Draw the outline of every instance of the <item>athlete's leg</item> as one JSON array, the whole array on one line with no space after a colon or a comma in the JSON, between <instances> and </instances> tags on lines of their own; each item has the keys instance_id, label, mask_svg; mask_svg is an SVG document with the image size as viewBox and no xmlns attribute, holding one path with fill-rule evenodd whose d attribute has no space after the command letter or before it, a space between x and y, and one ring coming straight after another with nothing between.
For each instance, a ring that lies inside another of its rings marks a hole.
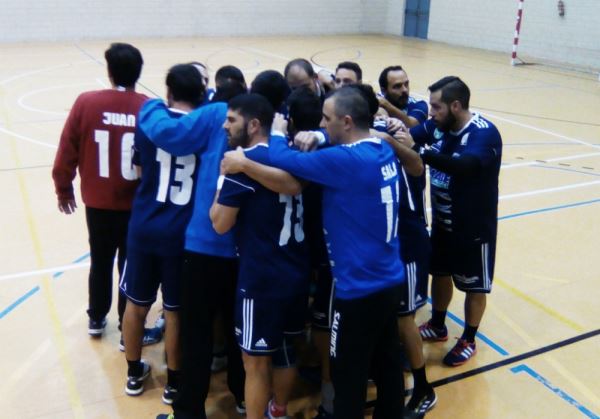
<instances>
[{"instance_id":1,"label":"athlete's leg","mask_svg":"<svg viewBox=\"0 0 600 419\"><path fill-rule=\"evenodd\" d=\"M271 356L262 356L250 355L243 352L242 355L246 375L245 390L246 414L248 419L263 419L265 410L268 404L271 386Z\"/></svg>"}]
</instances>

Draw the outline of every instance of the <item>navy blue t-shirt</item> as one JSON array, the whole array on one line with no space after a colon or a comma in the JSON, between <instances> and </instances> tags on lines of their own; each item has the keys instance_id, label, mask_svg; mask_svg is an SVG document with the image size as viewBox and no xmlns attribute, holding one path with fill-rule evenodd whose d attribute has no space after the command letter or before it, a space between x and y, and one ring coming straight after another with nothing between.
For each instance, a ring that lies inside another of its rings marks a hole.
<instances>
[{"instance_id":1,"label":"navy blue t-shirt","mask_svg":"<svg viewBox=\"0 0 600 419\"><path fill-rule=\"evenodd\" d=\"M245 290L245 294L250 297L255 296L276 298L307 294L310 269L307 245L303 228L303 209L302 195L293 196L274 193L243 173L225 176L218 200L219 204L239 209L234 232L240 258L238 288ZM271 165L269 157L269 148L267 144L261 143L244 151L247 157L262 164Z\"/></svg>"},{"instance_id":2,"label":"navy blue t-shirt","mask_svg":"<svg viewBox=\"0 0 600 419\"><path fill-rule=\"evenodd\" d=\"M132 207L132 212L128 232L128 247L141 249L154 253L172 254L182 252L184 247L185 231L192 212L195 187L198 165L197 157L193 154L181 156L173 156L155 145L140 129L136 129L134 140L134 152L133 163L141 167L142 171L141 181L136 191ZM176 118L185 113L176 110L169 109L170 116Z\"/></svg>"},{"instance_id":3,"label":"navy blue t-shirt","mask_svg":"<svg viewBox=\"0 0 600 419\"><path fill-rule=\"evenodd\" d=\"M499 131L491 122L475 113L466 126L457 132L443 132L436 128L435 122L431 120L410 130L415 142L422 144L431 144L431 151L454 157L465 155L477 157L481 164L482 170L478 176L452 176L430 166L430 173L432 212L432 228L460 234L463 238L489 240L495 239L497 230L498 182L502 151L502 141Z\"/></svg>"}]
</instances>

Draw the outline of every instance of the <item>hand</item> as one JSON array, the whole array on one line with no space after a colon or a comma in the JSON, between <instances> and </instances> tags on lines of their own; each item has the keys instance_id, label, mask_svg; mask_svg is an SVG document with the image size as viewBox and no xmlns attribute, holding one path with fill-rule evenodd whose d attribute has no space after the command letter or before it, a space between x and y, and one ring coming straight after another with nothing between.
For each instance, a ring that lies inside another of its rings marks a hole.
<instances>
[{"instance_id":1,"label":"hand","mask_svg":"<svg viewBox=\"0 0 600 419\"><path fill-rule=\"evenodd\" d=\"M242 148L238 146L235 150L226 152L221 162L220 168L221 174L233 174L243 172L244 164L246 160L245 154Z\"/></svg>"},{"instance_id":2,"label":"hand","mask_svg":"<svg viewBox=\"0 0 600 419\"><path fill-rule=\"evenodd\" d=\"M377 98L379 102L380 107L381 107L387 110L390 105L390 103L384 96L378 95L377 94Z\"/></svg>"},{"instance_id":3,"label":"hand","mask_svg":"<svg viewBox=\"0 0 600 419\"><path fill-rule=\"evenodd\" d=\"M294 138L294 144L299 150L304 151L311 151L317 148L318 144L318 138L313 132L307 131L298 132Z\"/></svg>"},{"instance_id":4,"label":"hand","mask_svg":"<svg viewBox=\"0 0 600 419\"><path fill-rule=\"evenodd\" d=\"M65 214L69 215L75 212L75 210L77 207L75 199L59 199L58 202L58 207L59 211Z\"/></svg>"},{"instance_id":5,"label":"hand","mask_svg":"<svg viewBox=\"0 0 600 419\"><path fill-rule=\"evenodd\" d=\"M279 113L276 113L272 124L272 130L281 132L285 135L287 135L287 127L288 123L283 115Z\"/></svg>"},{"instance_id":6,"label":"hand","mask_svg":"<svg viewBox=\"0 0 600 419\"><path fill-rule=\"evenodd\" d=\"M415 144L415 142L410 133L409 130L405 127L401 129L400 129L395 133L393 137L399 142L409 148L412 148Z\"/></svg>"},{"instance_id":7,"label":"hand","mask_svg":"<svg viewBox=\"0 0 600 419\"><path fill-rule=\"evenodd\" d=\"M399 130L402 129L406 130L406 127L404 123L399 119L391 117L389 117L386 122L387 124L387 129L388 133L393 134Z\"/></svg>"}]
</instances>

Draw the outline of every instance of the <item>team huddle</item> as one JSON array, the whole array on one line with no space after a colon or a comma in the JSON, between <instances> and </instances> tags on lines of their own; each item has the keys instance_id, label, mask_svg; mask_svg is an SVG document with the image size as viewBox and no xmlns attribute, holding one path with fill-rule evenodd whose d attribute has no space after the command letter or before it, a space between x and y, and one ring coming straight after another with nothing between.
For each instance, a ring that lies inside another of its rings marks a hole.
<instances>
[{"instance_id":1,"label":"team huddle","mask_svg":"<svg viewBox=\"0 0 600 419\"><path fill-rule=\"evenodd\" d=\"M497 231L498 181L502 150L502 139L494 124L469 110L470 90L459 77L447 76L429 86L429 104L410 95L408 72L400 66L387 66L379 76L379 93L362 81L362 70L356 62L340 62L334 73L316 72L306 59L290 60L282 73L271 69L258 74L248 88L243 72L229 64L215 73L215 89L210 88L207 68L198 62L174 65L167 73L167 100L150 99L134 90L143 65L142 53L130 44L114 43L105 53L112 88L79 95L64 126L52 172L60 211L70 215L76 208L73 182L78 167L90 243L89 306L89 335L101 337L111 305L113 260L118 252L120 345L127 362L126 394L140 395L152 367L141 358L142 346L160 341L164 332L167 378L162 400L174 410L157 418L206 418L205 404L209 389L214 348L221 342L227 358L227 384L236 401L236 410L250 419L288 417L287 406L297 379L296 347L309 322L321 366L321 400L315 419L363 419L366 391L370 378L378 388L373 418L422 418L436 403L437 397L426 376L422 341L447 341L445 321L454 286L465 293L465 332L442 360L449 367L463 364L476 354L475 338L492 284ZM146 317L161 288L164 325L145 329ZM414 313L426 304L431 273L432 319L417 327ZM404 370L412 372L414 385L410 399L405 403ZM429 168L431 222L428 227L425 168Z\"/></svg>"}]
</instances>

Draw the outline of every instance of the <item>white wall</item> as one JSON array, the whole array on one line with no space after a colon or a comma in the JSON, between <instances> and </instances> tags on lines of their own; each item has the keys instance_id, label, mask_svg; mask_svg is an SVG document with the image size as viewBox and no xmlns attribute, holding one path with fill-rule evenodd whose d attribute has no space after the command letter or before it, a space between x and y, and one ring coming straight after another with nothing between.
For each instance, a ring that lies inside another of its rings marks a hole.
<instances>
[{"instance_id":1,"label":"white wall","mask_svg":"<svg viewBox=\"0 0 600 419\"><path fill-rule=\"evenodd\" d=\"M388 3L403 3L404 0L297 0L291 1L277 0L61 0L0 0L0 42L29 41L48 41L134 37L163 37L209 35L218 36L237 35L382 33L386 32L386 19Z\"/></svg>"},{"instance_id":2,"label":"white wall","mask_svg":"<svg viewBox=\"0 0 600 419\"><path fill-rule=\"evenodd\" d=\"M557 10L557 0L525 0L520 42L518 49L519 55L557 62L592 68L600 69L600 0L563 0L566 7L566 14L564 18L559 18ZM459 45L506 52L511 52L516 20L518 0L432 0L429 27L429 39Z\"/></svg>"}]
</instances>

